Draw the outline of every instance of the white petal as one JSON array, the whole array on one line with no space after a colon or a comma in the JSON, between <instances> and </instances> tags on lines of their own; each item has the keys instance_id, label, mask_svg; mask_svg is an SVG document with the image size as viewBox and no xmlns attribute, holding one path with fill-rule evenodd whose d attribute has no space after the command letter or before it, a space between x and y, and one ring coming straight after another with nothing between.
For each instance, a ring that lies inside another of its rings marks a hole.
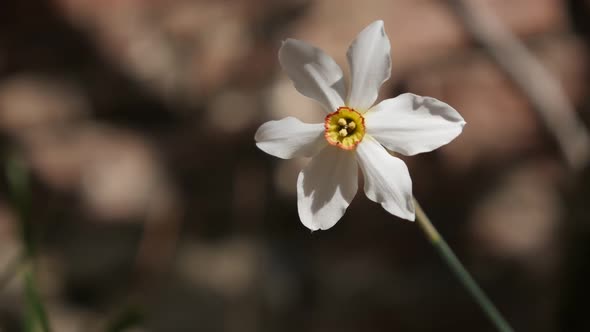
<instances>
[{"instance_id":1,"label":"white petal","mask_svg":"<svg viewBox=\"0 0 590 332\"><path fill-rule=\"evenodd\" d=\"M373 137L390 150L407 155L412 155L433 150L450 142L461 133L463 128L466 123L459 113L450 106L434 98L418 96L407 92L395 98L384 100L364 115L367 133Z\"/></svg>"},{"instance_id":2,"label":"white petal","mask_svg":"<svg viewBox=\"0 0 590 332\"><path fill-rule=\"evenodd\" d=\"M405 164L402 160L391 155L376 141L367 135L357 148L357 159L363 172L365 181L364 190L368 198L373 201L381 204L386 211L401 218L413 221L415 218L415 213L412 196L412 182L407 168Z\"/></svg>"},{"instance_id":3,"label":"white petal","mask_svg":"<svg viewBox=\"0 0 590 332\"><path fill-rule=\"evenodd\" d=\"M348 49L347 55L349 64L351 71L351 88L348 98L347 105L361 112L368 110L374 103L377 98L380 87L390 76L391 69L390 46L389 40L384 30L383 21L378 20L372 23L362 31Z\"/></svg>"},{"instance_id":4,"label":"white petal","mask_svg":"<svg viewBox=\"0 0 590 332\"><path fill-rule=\"evenodd\" d=\"M335 147L329 146L324 149L317 155L310 162L300 173L297 181L298 211L302 223L311 230L327 229L333 226L343 215L356 194L358 187L358 168L355 158L355 154Z\"/></svg>"},{"instance_id":5,"label":"white petal","mask_svg":"<svg viewBox=\"0 0 590 332\"><path fill-rule=\"evenodd\" d=\"M293 39L287 39L282 45L279 51L279 58L280 64L294 83L296 89L302 94L319 102L323 105L327 112L334 112L339 107L344 106L344 102L345 88L342 71L333 59L321 50L301 41Z\"/></svg>"},{"instance_id":6,"label":"white petal","mask_svg":"<svg viewBox=\"0 0 590 332\"><path fill-rule=\"evenodd\" d=\"M324 124L310 124L304 123L293 117L288 117L280 120L272 121L267 122L260 126L255 135L256 146L267 153L280 158L287 159L298 157L309 157L313 156L323 148L327 143L324 137Z\"/></svg>"}]
</instances>

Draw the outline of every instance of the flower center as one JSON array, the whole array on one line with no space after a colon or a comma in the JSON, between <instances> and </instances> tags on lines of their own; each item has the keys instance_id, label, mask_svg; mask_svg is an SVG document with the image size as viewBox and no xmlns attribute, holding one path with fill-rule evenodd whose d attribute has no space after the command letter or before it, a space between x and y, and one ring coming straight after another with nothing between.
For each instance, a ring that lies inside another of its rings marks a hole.
<instances>
[{"instance_id":1,"label":"flower center","mask_svg":"<svg viewBox=\"0 0 590 332\"><path fill-rule=\"evenodd\" d=\"M365 127L363 115L353 109L346 107L340 107L338 110L327 115L325 119L325 133L324 135L329 144L333 145L346 150L353 150L362 140L365 134Z\"/></svg>"}]
</instances>

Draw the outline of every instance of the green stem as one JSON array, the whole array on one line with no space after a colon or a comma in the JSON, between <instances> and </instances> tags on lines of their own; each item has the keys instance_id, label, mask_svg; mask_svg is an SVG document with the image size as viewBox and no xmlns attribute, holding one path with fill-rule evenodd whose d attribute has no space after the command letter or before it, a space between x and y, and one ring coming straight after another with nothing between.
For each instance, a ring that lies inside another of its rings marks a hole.
<instances>
[{"instance_id":1,"label":"green stem","mask_svg":"<svg viewBox=\"0 0 590 332\"><path fill-rule=\"evenodd\" d=\"M48 318L40 295L38 291L38 286L34 274L34 268L30 262L24 274L26 306L25 315L25 332L51 332L50 328Z\"/></svg>"},{"instance_id":2,"label":"green stem","mask_svg":"<svg viewBox=\"0 0 590 332\"><path fill-rule=\"evenodd\" d=\"M47 315L35 276L35 270L34 261L37 253L31 217L32 205L31 207L32 195L29 180L29 176L27 168L23 161L17 156L13 155L6 160L5 167L5 173L13 206L17 214L21 228L21 239L23 246L23 253L16 264L14 269L23 270L24 286L24 330L27 332L50 332L50 327ZM10 280L10 275L7 275L6 280Z\"/></svg>"},{"instance_id":3,"label":"green stem","mask_svg":"<svg viewBox=\"0 0 590 332\"><path fill-rule=\"evenodd\" d=\"M452 271L495 326L499 332L514 332L512 328L495 306L489 299L477 283L463 265L434 226L415 198L414 203L416 211L416 220L431 243L448 265Z\"/></svg>"}]
</instances>

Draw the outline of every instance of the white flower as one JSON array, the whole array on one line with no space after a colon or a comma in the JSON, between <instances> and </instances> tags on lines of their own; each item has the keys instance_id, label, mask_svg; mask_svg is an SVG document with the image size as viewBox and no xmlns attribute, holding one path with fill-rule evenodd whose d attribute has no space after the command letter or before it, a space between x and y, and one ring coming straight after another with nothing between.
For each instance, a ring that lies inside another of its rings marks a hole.
<instances>
[{"instance_id":1,"label":"white flower","mask_svg":"<svg viewBox=\"0 0 590 332\"><path fill-rule=\"evenodd\" d=\"M311 230L331 228L341 218L357 192L359 165L364 175L364 191L369 199L382 205L390 214L413 221L415 217L412 195L412 183L407 167L402 160L389 154L386 149L406 155L428 152L448 143L461 133L465 121L452 107L436 99L407 93L375 104L380 86L390 77L391 63L389 41L381 21L375 21L362 31L348 49L347 56L351 72L351 86L346 96L342 71L334 60L319 49L298 40L287 39L279 50L279 61L299 92L321 103L327 114L324 123L306 124L292 117L265 123L256 132L255 139L260 150L280 158L313 157L309 164L300 172L297 181L298 211L302 223Z\"/></svg>"}]
</instances>

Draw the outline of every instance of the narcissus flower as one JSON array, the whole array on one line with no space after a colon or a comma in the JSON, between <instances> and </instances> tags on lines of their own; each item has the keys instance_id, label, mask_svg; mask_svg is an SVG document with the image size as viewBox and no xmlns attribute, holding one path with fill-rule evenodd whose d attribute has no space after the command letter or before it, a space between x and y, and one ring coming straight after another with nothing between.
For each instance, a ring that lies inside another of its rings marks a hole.
<instances>
[{"instance_id":1,"label":"narcissus flower","mask_svg":"<svg viewBox=\"0 0 590 332\"><path fill-rule=\"evenodd\" d=\"M351 83L347 95L342 71L333 59L318 49L299 40L289 39L285 41L279 51L279 61L300 93L319 102L327 113L324 123L308 124L291 117L265 123L256 132L255 139L260 149L279 158L312 157L311 161L299 174L297 181L298 212L302 223L311 230L328 229L337 223L353 199L358 189L358 166L364 175L364 191L369 199L380 204L389 213L408 220L414 220L415 215L412 192L412 183L407 167L402 160L390 154L386 149L406 155L412 155L433 150L450 142L461 133L465 121L452 107L436 99L407 93L375 104L380 86L391 76L390 44L381 21L375 21L362 31L348 48L347 57L351 72Z\"/></svg>"}]
</instances>

